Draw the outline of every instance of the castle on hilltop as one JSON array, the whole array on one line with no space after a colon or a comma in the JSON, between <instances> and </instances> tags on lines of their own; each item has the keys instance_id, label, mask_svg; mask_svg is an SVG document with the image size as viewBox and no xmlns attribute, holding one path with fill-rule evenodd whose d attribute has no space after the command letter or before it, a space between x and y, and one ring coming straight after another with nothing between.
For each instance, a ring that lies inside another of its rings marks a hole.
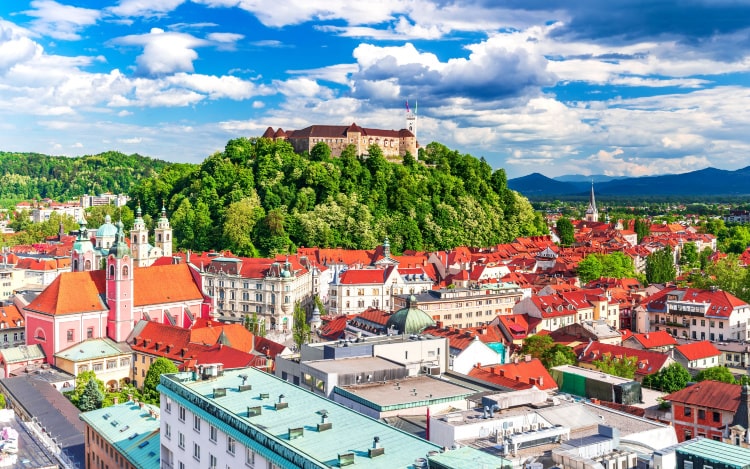
<instances>
[{"instance_id":1,"label":"castle on hilltop","mask_svg":"<svg viewBox=\"0 0 750 469\"><path fill-rule=\"evenodd\" d=\"M289 142L297 153L310 152L316 144L321 142L327 144L331 150L331 155L338 158L348 145L354 145L358 156L367 154L370 146L374 144L378 146L386 159L399 160L408 152L416 158L418 145L416 137L412 130L405 129L397 130L389 130L364 128L353 123L348 126L320 125L313 125L300 130L285 131L280 128L275 131L269 126L262 136L273 140L284 140Z\"/></svg>"}]
</instances>

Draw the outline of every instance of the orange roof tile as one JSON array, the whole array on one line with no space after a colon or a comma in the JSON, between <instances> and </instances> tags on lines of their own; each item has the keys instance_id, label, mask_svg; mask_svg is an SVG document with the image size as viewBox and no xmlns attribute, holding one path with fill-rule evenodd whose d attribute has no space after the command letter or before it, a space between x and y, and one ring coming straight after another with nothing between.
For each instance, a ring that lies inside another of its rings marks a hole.
<instances>
[{"instance_id":1,"label":"orange roof tile","mask_svg":"<svg viewBox=\"0 0 750 469\"><path fill-rule=\"evenodd\" d=\"M704 358L714 357L719 355L722 353L709 341L701 341L680 345L674 348L688 360L692 361Z\"/></svg>"},{"instance_id":2,"label":"orange roof tile","mask_svg":"<svg viewBox=\"0 0 750 469\"><path fill-rule=\"evenodd\" d=\"M195 300L203 300L203 295L190 274L190 267L186 264L170 264L172 265L154 266L134 269L134 305L139 306Z\"/></svg>"},{"instance_id":3,"label":"orange roof tile","mask_svg":"<svg viewBox=\"0 0 750 469\"><path fill-rule=\"evenodd\" d=\"M728 411L732 412L736 412L740 404L741 392L741 386L739 385L707 380L697 383L675 392L664 396L664 400L688 405Z\"/></svg>"},{"instance_id":4,"label":"orange roof tile","mask_svg":"<svg viewBox=\"0 0 750 469\"><path fill-rule=\"evenodd\" d=\"M88 272L63 272L34 299L25 309L31 311L54 315L72 314L84 312L106 311L110 309L103 302L99 294L105 290L105 271L90 271Z\"/></svg>"},{"instance_id":5,"label":"orange roof tile","mask_svg":"<svg viewBox=\"0 0 750 469\"><path fill-rule=\"evenodd\" d=\"M534 358L529 361L520 361L517 363L510 363L502 365L495 365L475 367L470 370L468 375L474 378L478 379L516 390L528 389L534 386L541 390L553 390L558 388L553 378L538 359Z\"/></svg>"}]
</instances>

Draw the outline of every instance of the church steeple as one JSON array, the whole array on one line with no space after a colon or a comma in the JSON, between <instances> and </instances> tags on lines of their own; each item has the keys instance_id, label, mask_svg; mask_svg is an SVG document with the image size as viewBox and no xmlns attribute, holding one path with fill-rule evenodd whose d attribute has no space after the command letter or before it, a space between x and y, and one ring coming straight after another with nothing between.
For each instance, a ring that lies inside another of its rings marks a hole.
<instances>
[{"instance_id":1,"label":"church steeple","mask_svg":"<svg viewBox=\"0 0 750 469\"><path fill-rule=\"evenodd\" d=\"M89 233L87 229L87 221L83 217L79 222L79 229L78 236L75 242L71 253L72 257L72 271L89 271L97 269L95 258L94 247L89 237Z\"/></svg>"},{"instance_id":2,"label":"church steeple","mask_svg":"<svg viewBox=\"0 0 750 469\"><path fill-rule=\"evenodd\" d=\"M155 246L162 250L162 255L166 257L172 257L172 229L167 217L165 205L162 205L161 214L157 222L155 230Z\"/></svg>"},{"instance_id":3,"label":"church steeple","mask_svg":"<svg viewBox=\"0 0 750 469\"><path fill-rule=\"evenodd\" d=\"M148 239L148 232L146 228L145 222L142 216L142 210L139 202L136 209L136 217L134 221L133 226L130 232L131 248L135 264L140 267L148 266L148 252L149 248Z\"/></svg>"},{"instance_id":4,"label":"church steeple","mask_svg":"<svg viewBox=\"0 0 750 469\"><path fill-rule=\"evenodd\" d=\"M598 222L598 211L596 206L594 190L593 179L591 185L589 205L586 211L586 215L585 217L586 221L594 222Z\"/></svg>"}]
</instances>

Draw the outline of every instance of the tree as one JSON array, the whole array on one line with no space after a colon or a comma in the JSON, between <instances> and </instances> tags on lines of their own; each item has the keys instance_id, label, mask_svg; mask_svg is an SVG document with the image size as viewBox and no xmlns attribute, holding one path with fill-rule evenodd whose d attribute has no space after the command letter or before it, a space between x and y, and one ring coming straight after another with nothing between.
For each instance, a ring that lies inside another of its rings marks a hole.
<instances>
[{"instance_id":1,"label":"tree","mask_svg":"<svg viewBox=\"0 0 750 469\"><path fill-rule=\"evenodd\" d=\"M331 155L331 149L326 143L322 142L317 142L310 152L310 159L313 161L326 161L330 159Z\"/></svg>"},{"instance_id":2,"label":"tree","mask_svg":"<svg viewBox=\"0 0 750 469\"><path fill-rule=\"evenodd\" d=\"M716 366L714 367L706 368L697 373L695 377L695 381L702 381L706 380L719 381L725 383L731 384L735 384L736 382L735 378L729 369L723 366Z\"/></svg>"},{"instance_id":3,"label":"tree","mask_svg":"<svg viewBox=\"0 0 750 469\"><path fill-rule=\"evenodd\" d=\"M554 341L549 335L534 335L524 339L521 349L521 355L529 355L540 360L541 361L544 357L545 353L554 346Z\"/></svg>"},{"instance_id":4,"label":"tree","mask_svg":"<svg viewBox=\"0 0 750 469\"><path fill-rule=\"evenodd\" d=\"M609 354L604 354L600 360L595 360L593 363L597 369L605 373L633 380L637 366L637 357L633 356L632 357L624 356L619 358Z\"/></svg>"},{"instance_id":5,"label":"tree","mask_svg":"<svg viewBox=\"0 0 750 469\"><path fill-rule=\"evenodd\" d=\"M646 279L649 284L658 283L666 283L674 281L676 274L676 270L674 264L674 258L671 248L665 247L664 249L653 252L646 258L646 270L645 268Z\"/></svg>"},{"instance_id":6,"label":"tree","mask_svg":"<svg viewBox=\"0 0 750 469\"><path fill-rule=\"evenodd\" d=\"M154 404L159 403L159 393L156 389L160 382L160 375L167 373L175 373L179 371L176 365L170 360L163 357L159 357L151 364L146 374L143 385L143 397L146 402Z\"/></svg>"},{"instance_id":7,"label":"tree","mask_svg":"<svg viewBox=\"0 0 750 469\"><path fill-rule=\"evenodd\" d=\"M244 256L250 256L257 255L257 251L251 239L251 235L256 224L260 220L265 216L260 200L256 193L237 202L230 204L226 212L226 220L223 229L223 235L226 242L226 247L236 254Z\"/></svg>"},{"instance_id":8,"label":"tree","mask_svg":"<svg viewBox=\"0 0 750 469\"><path fill-rule=\"evenodd\" d=\"M582 283L587 283L591 281L602 277L603 266L599 255L595 254L590 254L580 261L577 268L577 273Z\"/></svg>"},{"instance_id":9,"label":"tree","mask_svg":"<svg viewBox=\"0 0 750 469\"><path fill-rule=\"evenodd\" d=\"M679 261L680 265L686 266L690 267L696 264L698 260L698 251L695 243L689 242L682 246L682 250L680 252L680 256Z\"/></svg>"},{"instance_id":10,"label":"tree","mask_svg":"<svg viewBox=\"0 0 750 469\"><path fill-rule=\"evenodd\" d=\"M95 410L101 408L104 398L104 393L99 388L95 378L91 377L86 384L78 402L78 408L83 412Z\"/></svg>"},{"instance_id":11,"label":"tree","mask_svg":"<svg viewBox=\"0 0 750 469\"><path fill-rule=\"evenodd\" d=\"M97 378L95 372L91 371L84 371L77 374L75 388L70 392L66 393L66 395L73 404L78 408L80 400L89 381L93 380L102 394L103 396L105 392L105 386L103 382Z\"/></svg>"},{"instance_id":12,"label":"tree","mask_svg":"<svg viewBox=\"0 0 750 469\"><path fill-rule=\"evenodd\" d=\"M737 254L730 254L726 257L721 259L714 263L707 265L703 275L696 276L693 280L693 286L697 288L707 289L711 287L717 287L732 294L745 301L750 301L750 275L748 269L741 265Z\"/></svg>"},{"instance_id":13,"label":"tree","mask_svg":"<svg viewBox=\"0 0 750 469\"><path fill-rule=\"evenodd\" d=\"M296 302L293 313L293 338L295 345L296 343L297 350L301 350L302 345L309 341L310 333L310 327L307 321L306 313L299 302Z\"/></svg>"},{"instance_id":14,"label":"tree","mask_svg":"<svg viewBox=\"0 0 750 469\"><path fill-rule=\"evenodd\" d=\"M574 228L572 222L567 218L561 218L557 220L556 226L560 240L560 244L564 246L568 246L572 245L575 241L574 232Z\"/></svg>"},{"instance_id":15,"label":"tree","mask_svg":"<svg viewBox=\"0 0 750 469\"><path fill-rule=\"evenodd\" d=\"M653 389L657 389L666 393L671 393L683 389L692 378L689 372L680 363L675 362L655 373L645 377L642 384L647 387Z\"/></svg>"},{"instance_id":16,"label":"tree","mask_svg":"<svg viewBox=\"0 0 750 469\"><path fill-rule=\"evenodd\" d=\"M634 230L637 235L637 242L640 243L644 238L650 234L650 227L648 221L640 219L636 219L634 222Z\"/></svg>"},{"instance_id":17,"label":"tree","mask_svg":"<svg viewBox=\"0 0 750 469\"><path fill-rule=\"evenodd\" d=\"M558 366L567 365L575 365L577 362L577 358L574 351L570 347L560 344L555 344L544 352L542 360L543 365L548 369Z\"/></svg>"}]
</instances>

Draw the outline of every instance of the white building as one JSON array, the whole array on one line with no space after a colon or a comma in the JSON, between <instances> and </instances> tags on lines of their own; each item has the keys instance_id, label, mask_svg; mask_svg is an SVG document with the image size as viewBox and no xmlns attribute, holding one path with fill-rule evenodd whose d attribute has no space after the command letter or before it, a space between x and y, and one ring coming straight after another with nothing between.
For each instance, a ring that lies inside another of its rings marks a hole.
<instances>
[{"instance_id":1,"label":"white building","mask_svg":"<svg viewBox=\"0 0 750 469\"><path fill-rule=\"evenodd\" d=\"M220 365L207 365L199 372L162 375L160 387L160 466L174 469L199 468L235 468L274 469L296 467L328 469L333 466L376 467L391 468L410 467L417 458L425 458L430 451L440 451L440 447L351 410L341 405L253 368L224 371Z\"/></svg>"}]
</instances>

